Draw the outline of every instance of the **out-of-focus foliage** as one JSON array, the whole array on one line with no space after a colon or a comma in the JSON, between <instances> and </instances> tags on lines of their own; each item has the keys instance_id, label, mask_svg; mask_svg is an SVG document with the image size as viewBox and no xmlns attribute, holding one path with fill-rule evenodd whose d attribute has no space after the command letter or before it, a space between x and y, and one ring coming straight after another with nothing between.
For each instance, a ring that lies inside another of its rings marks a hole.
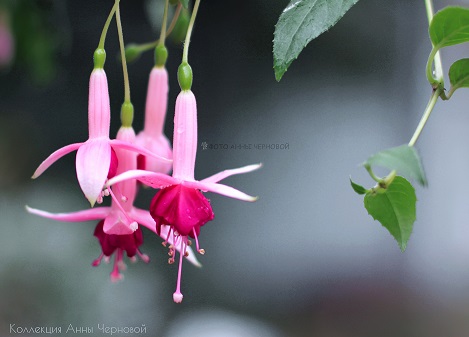
<instances>
[{"instance_id":1,"label":"out-of-focus foliage","mask_svg":"<svg viewBox=\"0 0 469 337\"><path fill-rule=\"evenodd\" d=\"M60 2L48 0L0 0L0 10L5 12L8 17L14 38L15 50L14 58L11 61L11 66L26 70L33 81L39 84L45 84L53 78L57 70L56 63L57 54L59 51L61 39L60 37L64 30L59 33L58 28L68 26L62 24L61 20L66 20L67 15L60 15L60 9L64 7Z\"/></svg>"}]
</instances>

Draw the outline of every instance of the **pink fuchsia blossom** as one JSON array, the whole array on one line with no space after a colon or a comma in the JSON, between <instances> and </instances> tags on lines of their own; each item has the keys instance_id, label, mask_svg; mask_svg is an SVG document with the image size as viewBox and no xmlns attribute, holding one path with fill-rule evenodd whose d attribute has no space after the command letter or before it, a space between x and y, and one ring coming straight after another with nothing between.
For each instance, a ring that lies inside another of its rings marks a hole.
<instances>
[{"instance_id":1,"label":"pink fuchsia blossom","mask_svg":"<svg viewBox=\"0 0 469 337\"><path fill-rule=\"evenodd\" d=\"M93 261L93 266L98 266L103 258L109 262L111 255L115 254L114 265L111 275L111 281L117 281L123 277L120 272L126 268L123 261L124 251L134 262L136 254L145 262L149 261L148 256L140 252L139 247L143 242L143 235L139 224L144 226L156 233L156 223L148 211L137 208L133 205L137 192L136 180L128 180L116 184L111 188L107 189L112 198L111 207L100 207L69 213L51 213L32 208L26 207L28 212L50 219L69 222L79 222L93 220L100 220L95 229L94 235L98 238L103 251L98 258ZM117 169L117 174L137 168L137 156L136 152L120 149L116 149L115 153L119 162ZM132 127L121 127L118 132L117 139L132 144L135 140L135 133ZM187 255L188 260L195 265L200 266L192 250L188 250ZM158 234L166 240L169 230L169 225L159 229ZM171 239L169 244L174 244Z\"/></svg>"},{"instance_id":2,"label":"pink fuchsia blossom","mask_svg":"<svg viewBox=\"0 0 469 337\"><path fill-rule=\"evenodd\" d=\"M167 70L163 67L154 66L150 74L148 85L146 101L144 129L137 135L136 144L162 157L172 159L172 150L168 139L163 132L167 108L168 90L168 75ZM167 173L171 172L172 164L168 162L164 162L160 160L156 160L150 157L139 155L138 160L138 168L141 169L156 172Z\"/></svg>"},{"instance_id":3,"label":"pink fuchsia blossom","mask_svg":"<svg viewBox=\"0 0 469 337\"><path fill-rule=\"evenodd\" d=\"M114 165L111 160L113 150L118 149L124 149L133 151L156 158L160 160L170 162L170 160L161 157L143 148L127 142L119 140L110 140L109 136L110 120L110 113L109 96L107 78L104 69L100 68L95 68L90 76L89 93L88 118L89 126L89 137L87 141L82 143L77 143L65 146L51 154L47 159L42 162L35 172L32 177L34 179L38 177L50 166L61 157L73 151L77 150L76 161L76 172L79 184L85 196L93 207L96 201L101 201L103 187Z\"/></svg>"},{"instance_id":4,"label":"pink fuchsia blossom","mask_svg":"<svg viewBox=\"0 0 469 337\"><path fill-rule=\"evenodd\" d=\"M229 186L218 183L220 181L232 175L250 172L260 168L261 164L250 165L240 168L223 171L200 181L194 180L194 170L197 146L197 111L195 95L189 90L184 90L179 94L176 103L174 122L173 149L173 172L172 176L141 170L131 170L118 175L108 180L108 186L130 179L137 179L147 185L160 189L151 202L150 213L156 222L156 230L162 236L163 228L169 227L166 241L172 240L174 244L170 245L170 263L174 262L175 248L180 251L177 285L173 297L175 302L179 303L184 299L180 289L182 269L182 258L191 242L188 237L194 237L198 253L205 254L204 250L199 247L198 238L201 227L207 222L213 219L214 215L209 202L200 191L216 193L244 201L256 201L257 197L250 196Z\"/></svg>"}]
</instances>

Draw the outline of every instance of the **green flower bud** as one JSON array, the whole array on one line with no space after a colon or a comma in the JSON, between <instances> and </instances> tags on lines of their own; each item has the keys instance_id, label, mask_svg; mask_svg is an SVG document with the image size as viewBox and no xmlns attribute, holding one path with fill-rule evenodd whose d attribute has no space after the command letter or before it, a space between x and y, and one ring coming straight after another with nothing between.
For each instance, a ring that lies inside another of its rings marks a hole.
<instances>
[{"instance_id":1,"label":"green flower bud","mask_svg":"<svg viewBox=\"0 0 469 337\"><path fill-rule=\"evenodd\" d=\"M192 85L193 76L191 67L188 63L184 62L179 66L178 71L178 80L181 90L185 91L186 90L190 90Z\"/></svg>"},{"instance_id":2,"label":"green flower bud","mask_svg":"<svg viewBox=\"0 0 469 337\"><path fill-rule=\"evenodd\" d=\"M131 102L125 102L122 104L121 111L121 120L122 126L127 127L131 127L132 125L134 112L134 108Z\"/></svg>"},{"instance_id":3,"label":"green flower bud","mask_svg":"<svg viewBox=\"0 0 469 337\"><path fill-rule=\"evenodd\" d=\"M95 50L93 58L94 60L94 68L97 69L102 69L104 66L106 58L106 53L104 49L99 48Z\"/></svg>"},{"instance_id":4,"label":"green flower bud","mask_svg":"<svg viewBox=\"0 0 469 337\"><path fill-rule=\"evenodd\" d=\"M159 67L163 67L166 63L167 58L168 56L168 52L167 48L163 45L158 45L155 49L155 65Z\"/></svg>"}]
</instances>

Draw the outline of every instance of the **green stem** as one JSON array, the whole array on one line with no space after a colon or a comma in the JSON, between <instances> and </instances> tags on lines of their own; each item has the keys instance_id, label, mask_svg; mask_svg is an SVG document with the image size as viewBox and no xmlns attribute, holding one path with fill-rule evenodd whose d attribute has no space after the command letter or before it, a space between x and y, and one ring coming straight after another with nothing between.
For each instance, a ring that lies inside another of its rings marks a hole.
<instances>
[{"instance_id":1,"label":"green stem","mask_svg":"<svg viewBox=\"0 0 469 337\"><path fill-rule=\"evenodd\" d=\"M396 170L392 170L388 175L388 176L383 179L382 183L384 186L382 187L386 188L391 184L396 176L397 172Z\"/></svg>"},{"instance_id":2,"label":"green stem","mask_svg":"<svg viewBox=\"0 0 469 337\"><path fill-rule=\"evenodd\" d=\"M165 38L169 36L172 32L177 22L177 20L180 14L182 6L183 5L179 4L176 9L176 11L168 28L165 34ZM156 41L151 42L138 45L138 49L142 52L148 51L153 49L159 44L160 44L161 39L157 39Z\"/></svg>"},{"instance_id":3,"label":"green stem","mask_svg":"<svg viewBox=\"0 0 469 337\"><path fill-rule=\"evenodd\" d=\"M98 49L104 49L104 46L107 33L110 23L115 12L118 4L118 2L116 2L112 8L106 21L102 32L98 46Z\"/></svg>"},{"instance_id":4,"label":"green stem","mask_svg":"<svg viewBox=\"0 0 469 337\"><path fill-rule=\"evenodd\" d=\"M442 89L438 88L439 89L434 90L432 95L421 119L411 139L408 144L408 146L414 146L422 131L426 124L437 101L439 96L440 96Z\"/></svg>"},{"instance_id":5,"label":"green stem","mask_svg":"<svg viewBox=\"0 0 469 337\"><path fill-rule=\"evenodd\" d=\"M436 84L436 81L444 87L443 69L442 64L439 48L435 50L435 46L433 46L433 49L430 55L429 59L427 63L427 77L432 86ZM424 0L425 2L427 16L429 24L430 24L433 18L434 12L433 4L432 0ZM433 60L435 65L435 74L436 78L434 77L431 69Z\"/></svg>"},{"instance_id":6,"label":"green stem","mask_svg":"<svg viewBox=\"0 0 469 337\"><path fill-rule=\"evenodd\" d=\"M183 4L179 3L176 9L176 10L166 34L166 37L170 35L175 26L177 22L177 20L181 12L182 6L182 5Z\"/></svg>"},{"instance_id":7,"label":"green stem","mask_svg":"<svg viewBox=\"0 0 469 337\"><path fill-rule=\"evenodd\" d=\"M384 182L383 181L383 179L377 176L376 176L372 170L370 165L365 165L365 168L369 174L371 178L377 182L378 183Z\"/></svg>"},{"instance_id":8,"label":"green stem","mask_svg":"<svg viewBox=\"0 0 469 337\"><path fill-rule=\"evenodd\" d=\"M125 54L125 49L121 22L119 4L120 0L116 0L117 7L116 10L116 18L118 33L120 47L122 64L124 80L124 85L125 95L124 102L131 102L130 97L130 90L129 79L128 75L126 59Z\"/></svg>"},{"instance_id":9,"label":"green stem","mask_svg":"<svg viewBox=\"0 0 469 337\"><path fill-rule=\"evenodd\" d=\"M438 49L434 48L432 48L431 52L428 58L426 68L426 74L428 82L435 88L440 84L440 80L434 77L433 70L432 66L433 64L434 59L436 64L436 59L435 57L438 52ZM436 67L435 69L435 74L436 72Z\"/></svg>"},{"instance_id":10,"label":"green stem","mask_svg":"<svg viewBox=\"0 0 469 337\"><path fill-rule=\"evenodd\" d=\"M168 12L169 4L169 0L166 0L165 3L163 19L162 27L158 45L163 46L165 45L166 29Z\"/></svg>"},{"instance_id":11,"label":"green stem","mask_svg":"<svg viewBox=\"0 0 469 337\"><path fill-rule=\"evenodd\" d=\"M185 40L183 54L182 63L188 63L188 51L189 47L190 39L198 9L200 4L200 0L196 0L194 6L191 18L189 24Z\"/></svg>"}]
</instances>

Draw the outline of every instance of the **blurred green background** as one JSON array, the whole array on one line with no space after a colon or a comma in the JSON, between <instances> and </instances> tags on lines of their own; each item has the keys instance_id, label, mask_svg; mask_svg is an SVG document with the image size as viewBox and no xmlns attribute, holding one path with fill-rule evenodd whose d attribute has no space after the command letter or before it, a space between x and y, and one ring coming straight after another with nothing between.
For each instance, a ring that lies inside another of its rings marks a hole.
<instances>
[{"instance_id":1,"label":"blurred green background","mask_svg":"<svg viewBox=\"0 0 469 337\"><path fill-rule=\"evenodd\" d=\"M32 216L24 211L24 205L55 212L70 212L88 207L76 181L73 154L64 157L35 181L29 180L37 165L53 151L65 145L86 140L88 80L92 67L92 55L113 0L4 0L0 2L0 22L11 29L14 41L12 57L0 70L0 336L11 336L10 327L61 327L63 335L68 327L94 327L94 335L100 335L97 324L118 327L142 327L152 336L213 336L436 337L469 336L469 180L465 178L469 169L468 92L460 89L449 102L439 103L418 144L430 182L427 189L417 188L417 223L404 255L386 230L365 213L362 199L349 188L349 174L359 183L369 186L373 183L359 164L372 153L408 142L431 93L424 72L427 56L431 48L426 30L428 25L423 1L361 1L334 27L309 45L278 84L274 78L271 53L274 25L288 0L202 1L188 57L194 72L194 88L199 110L199 143L236 145L251 144L251 149L198 149L196 177L200 179L224 169L262 162L262 171L227 179L227 184L261 198L254 205L210 194L216 218L205 226L199 239L207 253L201 257L201 270L185 263L182 290L185 299L180 306L171 302L177 275L176 265L169 266L160 239L147 230L142 251L151 257L150 265L129 263L123 283L110 283L111 264L92 269L91 263L101 250L93 234L96 223L61 223ZM121 0L125 42L143 43L157 39L163 0ZM114 21L108 33L106 71L108 75L112 114L111 135L117 132L123 93L122 69L118 59L117 35ZM142 128L146 87L153 60L151 51L129 66L136 132ZM166 135L172 135L172 115L178 89L176 73L183 52L180 44L169 44L170 95ZM469 56L467 44L442 52L445 70L456 59ZM147 189L140 192L137 204L146 209L155 191ZM287 144L289 149L254 149L254 144ZM469 5L468 1L434 1L437 9L447 5Z\"/></svg>"}]
</instances>

